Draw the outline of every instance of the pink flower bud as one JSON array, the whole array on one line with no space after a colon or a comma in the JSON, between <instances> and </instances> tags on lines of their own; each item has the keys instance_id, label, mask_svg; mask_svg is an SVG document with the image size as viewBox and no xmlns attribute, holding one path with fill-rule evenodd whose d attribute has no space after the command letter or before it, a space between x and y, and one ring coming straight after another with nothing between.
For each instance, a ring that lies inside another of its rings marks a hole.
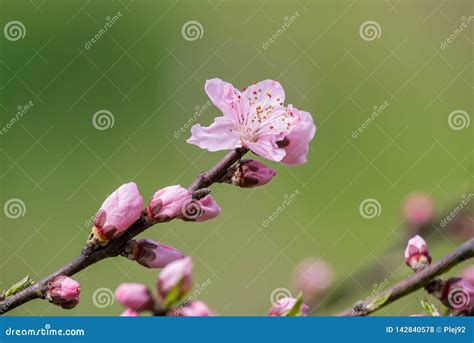
<instances>
[{"instance_id":1,"label":"pink flower bud","mask_svg":"<svg viewBox=\"0 0 474 343\"><path fill-rule=\"evenodd\" d=\"M186 257L170 263L163 269L159 275L157 283L157 288L158 294L163 301L163 306L168 306L173 305L181 301L184 297L192 288L192 269L193 267L191 257Z\"/></svg>"},{"instance_id":2,"label":"pink flower bud","mask_svg":"<svg viewBox=\"0 0 474 343\"><path fill-rule=\"evenodd\" d=\"M128 317L139 316L139 313L137 311L130 309L125 309L121 314L120 316L124 316Z\"/></svg>"},{"instance_id":3,"label":"pink flower bud","mask_svg":"<svg viewBox=\"0 0 474 343\"><path fill-rule=\"evenodd\" d=\"M115 290L115 297L118 302L125 307L129 309L137 311L141 311L149 309L153 306L153 300L149 290L145 285L137 283L123 283Z\"/></svg>"},{"instance_id":4,"label":"pink flower bud","mask_svg":"<svg viewBox=\"0 0 474 343\"><path fill-rule=\"evenodd\" d=\"M172 311L171 315L174 316L211 316L212 314L211 310L209 308L204 302L200 301L194 301L189 304L190 305L184 306L182 306Z\"/></svg>"},{"instance_id":5,"label":"pink flower bud","mask_svg":"<svg viewBox=\"0 0 474 343\"><path fill-rule=\"evenodd\" d=\"M403 205L403 215L408 224L414 227L420 227L427 224L432 218L434 213L434 205L432 200L427 194L421 193L413 193L406 198Z\"/></svg>"},{"instance_id":6,"label":"pink flower bud","mask_svg":"<svg viewBox=\"0 0 474 343\"><path fill-rule=\"evenodd\" d=\"M276 171L255 160L245 160L240 163L231 179L233 184L243 188L248 188L265 185L277 174Z\"/></svg>"},{"instance_id":7,"label":"pink flower bud","mask_svg":"<svg viewBox=\"0 0 474 343\"><path fill-rule=\"evenodd\" d=\"M297 265L294 270L292 276L292 284L295 291L303 293L304 299L310 302L314 301L317 298L326 290L331 286L334 276L333 270L325 261L318 258L306 258Z\"/></svg>"},{"instance_id":8,"label":"pink flower bud","mask_svg":"<svg viewBox=\"0 0 474 343\"><path fill-rule=\"evenodd\" d=\"M149 217L162 222L170 220L181 215L183 206L191 201L192 195L190 191L178 185L174 185L163 188L154 194L147 207L147 212Z\"/></svg>"},{"instance_id":9,"label":"pink flower bud","mask_svg":"<svg viewBox=\"0 0 474 343\"><path fill-rule=\"evenodd\" d=\"M135 183L131 182L121 186L106 199L95 217L93 231L95 237L102 242L114 239L121 235L125 231L137 220L139 219L143 206L143 200Z\"/></svg>"},{"instance_id":10,"label":"pink flower bud","mask_svg":"<svg viewBox=\"0 0 474 343\"><path fill-rule=\"evenodd\" d=\"M45 296L48 301L65 309L70 309L75 307L79 303L80 295L80 283L64 275L60 275L53 280L48 286Z\"/></svg>"},{"instance_id":11,"label":"pink flower bud","mask_svg":"<svg viewBox=\"0 0 474 343\"><path fill-rule=\"evenodd\" d=\"M462 271L461 277L474 286L474 265L471 265L467 267Z\"/></svg>"},{"instance_id":12,"label":"pink flower bud","mask_svg":"<svg viewBox=\"0 0 474 343\"><path fill-rule=\"evenodd\" d=\"M428 251L426 242L423 238L418 235L416 235L408 241L407 247L405 251L405 263L409 266L416 272L428 266L431 262L431 257Z\"/></svg>"},{"instance_id":13,"label":"pink flower bud","mask_svg":"<svg viewBox=\"0 0 474 343\"><path fill-rule=\"evenodd\" d=\"M439 296L440 301L446 306L455 311L455 313L461 314L465 314L473 308L474 304L474 287L467 281L461 278L454 277L447 280L443 283Z\"/></svg>"},{"instance_id":14,"label":"pink flower bud","mask_svg":"<svg viewBox=\"0 0 474 343\"><path fill-rule=\"evenodd\" d=\"M280 299L272 306L272 307L269 312L270 317L271 316L286 316L292 310L295 305L297 301L297 299L289 297L285 297ZM298 316L307 316L308 311L309 307L306 304L302 303L297 313Z\"/></svg>"},{"instance_id":15,"label":"pink flower bud","mask_svg":"<svg viewBox=\"0 0 474 343\"><path fill-rule=\"evenodd\" d=\"M143 240L132 241L129 246L130 250L127 257L138 262L140 264L148 268L164 268L168 264L176 260L183 258L184 256L179 250L152 240L142 239Z\"/></svg>"}]
</instances>

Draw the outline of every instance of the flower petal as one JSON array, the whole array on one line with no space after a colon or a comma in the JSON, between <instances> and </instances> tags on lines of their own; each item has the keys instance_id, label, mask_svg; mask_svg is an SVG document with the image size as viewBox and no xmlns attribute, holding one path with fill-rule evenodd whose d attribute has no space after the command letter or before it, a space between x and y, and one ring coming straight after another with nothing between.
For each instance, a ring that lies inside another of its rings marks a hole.
<instances>
[{"instance_id":1,"label":"flower petal","mask_svg":"<svg viewBox=\"0 0 474 343\"><path fill-rule=\"evenodd\" d=\"M285 157L281 160L282 164L289 165L298 165L306 163L307 159L307 155L309 148L309 144L316 132L316 127L313 121L311 114L303 111L299 111L295 108L292 108L291 105L287 107L297 113L299 120L293 123L294 124L290 133L285 137L288 143L284 148L286 153Z\"/></svg>"},{"instance_id":2,"label":"flower petal","mask_svg":"<svg viewBox=\"0 0 474 343\"><path fill-rule=\"evenodd\" d=\"M200 124L194 125L191 129L192 136L187 141L187 143L196 145L201 148L212 152L222 150L229 150L241 147L242 145L239 134L236 132L234 123L226 117L217 117L209 127L202 127Z\"/></svg>"},{"instance_id":3,"label":"flower petal","mask_svg":"<svg viewBox=\"0 0 474 343\"><path fill-rule=\"evenodd\" d=\"M238 101L240 97L240 93L233 85L222 80L217 78L206 80L205 90L212 103L227 117L234 120L237 118Z\"/></svg>"},{"instance_id":4,"label":"flower petal","mask_svg":"<svg viewBox=\"0 0 474 343\"><path fill-rule=\"evenodd\" d=\"M258 139L258 141L254 142L245 142L246 147L256 154L264 158L274 161L278 162L282 160L285 155L285 151L277 146L275 142L275 136L268 135Z\"/></svg>"}]
</instances>

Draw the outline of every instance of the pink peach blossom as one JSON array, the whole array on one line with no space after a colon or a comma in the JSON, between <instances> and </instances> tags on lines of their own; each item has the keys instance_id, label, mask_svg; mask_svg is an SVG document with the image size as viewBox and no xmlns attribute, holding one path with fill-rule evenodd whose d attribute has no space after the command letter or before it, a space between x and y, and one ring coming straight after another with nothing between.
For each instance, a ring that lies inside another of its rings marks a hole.
<instances>
[{"instance_id":1,"label":"pink peach blossom","mask_svg":"<svg viewBox=\"0 0 474 343\"><path fill-rule=\"evenodd\" d=\"M134 241L130 243L131 247L131 250L128 256L131 259L135 260L140 264L148 268L164 268L168 264L176 260L183 258L184 256L180 251L172 247L152 240L146 239Z\"/></svg>"},{"instance_id":2,"label":"pink peach blossom","mask_svg":"<svg viewBox=\"0 0 474 343\"><path fill-rule=\"evenodd\" d=\"M150 292L146 286L142 284L136 283L123 283L115 290L115 297L118 302L125 307L132 310L139 311L150 309L153 304L153 300Z\"/></svg>"},{"instance_id":3,"label":"pink peach blossom","mask_svg":"<svg viewBox=\"0 0 474 343\"><path fill-rule=\"evenodd\" d=\"M139 218L143 207L143 200L135 183L131 182L121 186L115 191L105 200L97 214L94 221L93 233L99 241L106 241L114 239L121 235L125 231Z\"/></svg>"},{"instance_id":4,"label":"pink peach blossom","mask_svg":"<svg viewBox=\"0 0 474 343\"><path fill-rule=\"evenodd\" d=\"M192 271L193 265L190 257L185 257L185 258L174 261L168 264L160 273L157 282L157 290L158 294L163 301L164 306L174 304L182 300L187 293L192 289Z\"/></svg>"},{"instance_id":5,"label":"pink peach blossom","mask_svg":"<svg viewBox=\"0 0 474 343\"><path fill-rule=\"evenodd\" d=\"M424 225L428 223L432 218L434 213L434 205L432 200L430 196L426 194L422 193L413 193L408 196L405 200L403 204L403 208L402 212L405 219L409 224L415 227L419 227Z\"/></svg>"},{"instance_id":6,"label":"pink peach blossom","mask_svg":"<svg viewBox=\"0 0 474 343\"><path fill-rule=\"evenodd\" d=\"M199 123L191 128L192 136L186 141L209 151L229 150L242 147L249 149L256 154L272 161L282 161L287 153L287 164L303 164L306 158L307 146L314 135L314 129L296 129L300 125L315 126L308 120L309 113L299 111L291 106L284 107L285 93L279 82L271 80L262 81L248 87L241 92L235 88L231 84L216 78L206 81L205 90L213 104L222 112L223 116L215 118L213 123L208 127L202 127ZM284 140L292 131L296 133L291 137L289 152L278 146L278 142Z\"/></svg>"},{"instance_id":7,"label":"pink peach blossom","mask_svg":"<svg viewBox=\"0 0 474 343\"><path fill-rule=\"evenodd\" d=\"M220 214L221 210L220 208L211 195L206 195L206 196L199 200L198 201L201 210L201 214L195 219L197 222L201 222L206 221L212 219L216 217Z\"/></svg>"},{"instance_id":8,"label":"pink peach blossom","mask_svg":"<svg viewBox=\"0 0 474 343\"><path fill-rule=\"evenodd\" d=\"M405 263L409 266L416 272L428 266L431 262L431 257L428 250L427 245L424 239L418 235L417 235L409 240L405 252Z\"/></svg>"},{"instance_id":9,"label":"pink peach blossom","mask_svg":"<svg viewBox=\"0 0 474 343\"><path fill-rule=\"evenodd\" d=\"M295 291L303 293L304 299L310 302L314 300L330 287L334 278L334 273L332 268L322 259L309 257L300 262L295 268L292 275L292 284Z\"/></svg>"},{"instance_id":10,"label":"pink peach blossom","mask_svg":"<svg viewBox=\"0 0 474 343\"><path fill-rule=\"evenodd\" d=\"M266 166L262 163L254 160L245 160L240 163L232 177L232 183L240 187L247 188L261 186L267 184L276 175L276 171Z\"/></svg>"},{"instance_id":11,"label":"pink peach blossom","mask_svg":"<svg viewBox=\"0 0 474 343\"><path fill-rule=\"evenodd\" d=\"M172 316L211 316L212 314L211 310L209 308L204 302L200 301L194 301L189 304L190 305L184 306L182 306L178 308L171 313Z\"/></svg>"},{"instance_id":12,"label":"pink peach blossom","mask_svg":"<svg viewBox=\"0 0 474 343\"><path fill-rule=\"evenodd\" d=\"M190 202L192 198L192 195L190 191L178 185L172 185L164 188L154 193L154 194L147 207L147 212L150 217L160 221L167 221L180 215L182 210L183 205Z\"/></svg>"},{"instance_id":13,"label":"pink peach blossom","mask_svg":"<svg viewBox=\"0 0 474 343\"><path fill-rule=\"evenodd\" d=\"M56 305L60 306L65 309L70 309L74 307L79 303L80 295L80 283L64 275L60 275L53 280L48 286L45 296L47 300Z\"/></svg>"}]
</instances>

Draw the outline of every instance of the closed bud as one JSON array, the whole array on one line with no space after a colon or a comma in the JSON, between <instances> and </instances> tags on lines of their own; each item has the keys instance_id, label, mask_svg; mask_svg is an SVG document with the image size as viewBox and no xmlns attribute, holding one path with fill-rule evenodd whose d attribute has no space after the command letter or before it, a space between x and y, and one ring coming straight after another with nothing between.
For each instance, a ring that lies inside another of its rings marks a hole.
<instances>
[{"instance_id":1,"label":"closed bud","mask_svg":"<svg viewBox=\"0 0 474 343\"><path fill-rule=\"evenodd\" d=\"M240 187L247 188L261 186L266 184L276 175L276 171L255 160L243 160L236 169L232 177L232 183Z\"/></svg>"},{"instance_id":2,"label":"closed bud","mask_svg":"<svg viewBox=\"0 0 474 343\"><path fill-rule=\"evenodd\" d=\"M164 188L154 193L147 207L147 213L149 217L162 222L170 220L181 215L182 209L183 206L191 201L192 195L190 191L178 185L172 185Z\"/></svg>"},{"instance_id":3,"label":"closed bud","mask_svg":"<svg viewBox=\"0 0 474 343\"><path fill-rule=\"evenodd\" d=\"M409 266L416 272L421 270L430 264L432 260L427 248L427 245L424 239L418 235L417 235L409 240L405 252L405 263Z\"/></svg>"},{"instance_id":4,"label":"closed bud","mask_svg":"<svg viewBox=\"0 0 474 343\"><path fill-rule=\"evenodd\" d=\"M75 307L79 302L80 296L80 283L64 275L59 275L61 276L56 277L53 281L49 283L45 296L48 301L65 309L71 309Z\"/></svg>"},{"instance_id":5,"label":"closed bud","mask_svg":"<svg viewBox=\"0 0 474 343\"><path fill-rule=\"evenodd\" d=\"M157 290L158 294L162 300L164 307L169 307L178 303L188 294L192 287L192 269L193 267L191 257L187 257L174 261L169 264L163 269L159 275L157 283Z\"/></svg>"},{"instance_id":6,"label":"closed bud","mask_svg":"<svg viewBox=\"0 0 474 343\"><path fill-rule=\"evenodd\" d=\"M115 297L118 302L125 307L131 310L139 311L148 310L152 308L154 302L150 292L146 286L142 284L136 283L123 283L115 290Z\"/></svg>"},{"instance_id":7,"label":"closed bud","mask_svg":"<svg viewBox=\"0 0 474 343\"><path fill-rule=\"evenodd\" d=\"M96 240L100 242L105 242L117 238L132 225L135 221L139 219L143 208L143 200L135 183L131 182L121 186L106 199L97 213L94 221L93 234Z\"/></svg>"},{"instance_id":8,"label":"closed bud","mask_svg":"<svg viewBox=\"0 0 474 343\"><path fill-rule=\"evenodd\" d=\"M144 239L138 241L133 240L129 242L125 250L126 257L132 260L136 260L140 264L148 268L164 268L168 264L176 260L183 258L184 256L179 250L152 240Z\"/></svg>"},{"instance_id":9,"label":"closed bud","mask_svg":"<svg viewBox=\"0 0 474 343\"><path fill-rule=\"evenodd\" d=\"M272 307L269 312L269 316L307 316L308 311L309 307L297 299L290 297L285 297L278 300Z\"/></svg>"},{"instance_id":10,"label":"closed bud","mask_svg":"<svg viewBox=\"0 0 474 343\"><path fill-rule=\"evenodd\" d=\"M180 307L171 312L172 317L173 316L188 316L186 317L195 316L211 316L212 314L211 310L209 308L204 302L200 301L194 301L189 304L189 305Z\"/></svg>"}]
</instances>

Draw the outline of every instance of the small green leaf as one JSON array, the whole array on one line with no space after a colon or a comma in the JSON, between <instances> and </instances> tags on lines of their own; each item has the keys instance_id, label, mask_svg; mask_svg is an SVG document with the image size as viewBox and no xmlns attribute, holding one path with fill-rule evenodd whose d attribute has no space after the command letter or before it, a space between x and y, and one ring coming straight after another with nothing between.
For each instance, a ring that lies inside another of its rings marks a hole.
<instances>
[{"instance_id":1,"label":"small green leaf","mask_svg":"<svg viewBox=\"0 0 474 343\"><path fill-rule=\"evenodd\" d=\"M293 306L286 315L287 316L300 316L301 314L301 310L300 312L301 307L303 304L303 297L301 291L298 296L294 305Z\"/></svg>"},{"instance_id":2,"label":"small green leaf","mask_svg":"<svg viewBox=\"0 0 474 343\"><path fill-rule=\"evenodd\" d=\"M383 293L375 298L374 300L366 305L366 310L371 311L373 311L383 306L389 298L391 294L391 292L389 291L384 293Z\"/></svg>"},{"instance_id":3,"label":"small green leaf","mask_svg":"<svg viewBox=\"0 0 474 343\"><path fill-rule=\"evenodd\" d=\"M426 300L420 300L421 305L424 310L431 316L440 316L440 314L435 305L430 303Z\"/></svg>"},{"instance_id":4,"label":"small green leaf","mask_svg":"<svg viewBox=\"0 0 474 343\"><path fill-rule=\"evenodd\" d=\"M23 279L13 285L7 290L4 293L5 298L6 298L15 294L28 287L33 284L33 281L28 274Z\"/></svg>"}]
</instances>

